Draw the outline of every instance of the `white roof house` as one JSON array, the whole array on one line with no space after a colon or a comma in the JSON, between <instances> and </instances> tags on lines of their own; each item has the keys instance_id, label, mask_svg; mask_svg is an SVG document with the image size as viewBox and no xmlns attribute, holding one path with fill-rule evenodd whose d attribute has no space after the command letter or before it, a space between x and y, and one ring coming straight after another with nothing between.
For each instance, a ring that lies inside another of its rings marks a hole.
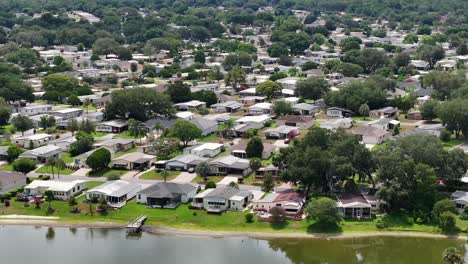
<instances>
[{"instance_id":1,"label":"white roof house","mask_svg":"<svg viewBox=\"0 0 468 264\"><path fill-rule=\"evenodd\" d=\"M173 105L179 110L187 110L195 108L201 108L199 107L205 108L207 103L196 100L192 100L192 101L175 104Z\"/></svg>"},{"instance_id":2,"label":"white roof house","mask_svg":"<svg viewBox=\"0 0 468 264\"><path fill-rule=\"evenodd\" d=\"M235 123L241 124L250 123L263 123L263 124L271 120L271 118L267 115L259 115L257 116L245 116L236 120Z\"/></svg>"},{"instance_id":3,"label":"white roof house","mask_svg":"<svg viewBox=\"0 0 468 264\"><path fill-rule=\"evenodd\" d=\"M51 145L46 145L48 146L44 146L30 150L24 152L19 155L19 158L27 158L35 160L39 162L39 163L43 163L47 162L48 159L52 157L60 157L60 154L64 151L59 147Z\"/></svg>"},{"instance_id":4,"label":"white roof house","mask_svg":"<svg viewBox=\"0 0 468 264\"><path fill-rule=\"evenodd\" d=\"M176 117L186 120L189 120L193 118L195 116L194 113L185 111L186 112L178 112L174 115L176 115Z\"/></svg>"},{"instance_id":5,"label":"white roof house","mask_svg":"<svg viewBox=\"0 0 468 264\"><path fill-rule=\"evenodd\" d=\"M32 135L18 137L14 139L13 138L14 143L25 148L35 148L46 145L53 137L53 135L51 135L43 133L40 133Z\"/></svg>"},{"instance_id":6,"label":"white roof house","mask_svg":"<svg viewBox=\"0 0 468 264\"><path fill-rule=\"evenodd\" d=\"M224 148L224 144L214 143L203 143L205 144L195 145L195 146L184 149L184 153L189 154L191 154L203 157L213 157L217 155L222 152Z\"/></svg>"},{"instance_id":7,"label":"white roof house","mask_svg":"<svg viewBox=\"0 0 468 264\"><path fill-rule=\"evenodd\" d=\"M87 181L80 180L70 181L61 181L49 180L45 181L41 180L34 180L28 185L24 188L26 194L31 195L45 194L46 191L52 191L54 195L54 198L59 199L65 200L78 193L82 192L85 188L85 184Z\"/></svg>"},{"instance_id":8,"label":"white roof house","mask_svg":"<svg viewBox=\"0 0 468 264\"><path fill-rule=\"evenodd\" d=\"M110 206L119 208L125 205L127 200L132 199L142 188L141 184L126 182L128 181L117 180L115 181L109 181L86 192L87 199L98 198L98 199L103 198L107 201Z\"/></svg>"}]
</instances>

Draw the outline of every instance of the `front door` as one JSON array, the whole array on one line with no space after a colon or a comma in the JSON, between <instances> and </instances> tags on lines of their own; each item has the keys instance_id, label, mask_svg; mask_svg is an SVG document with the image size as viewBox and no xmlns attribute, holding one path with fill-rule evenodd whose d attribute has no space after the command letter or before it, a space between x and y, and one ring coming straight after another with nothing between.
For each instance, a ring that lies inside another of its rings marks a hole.
<instances>
[{"instance_id":1,"label":"front door","mask_svg":"<svg viewBox=\"0 0 468 264\"><path fill-rule=\"evenodd\" d=\"M355 217L360 219L361 217L362 219L362 209L360 208L355 208Z\"/></svg>"}]
</instances>

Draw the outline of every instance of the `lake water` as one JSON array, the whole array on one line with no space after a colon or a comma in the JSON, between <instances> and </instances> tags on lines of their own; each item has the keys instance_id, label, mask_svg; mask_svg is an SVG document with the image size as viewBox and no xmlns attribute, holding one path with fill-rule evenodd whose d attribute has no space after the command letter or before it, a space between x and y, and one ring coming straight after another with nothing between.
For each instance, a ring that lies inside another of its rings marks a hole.
<instances>
[{"instance_id":1,"label":"lake water","mask_svg":"<svg viewBox=\"0 0 468 264\"><path fill-rule=\"evenodd\" d=\"M252 264L290 263L301 264L326 264L361 263L366 264L377 263L381 264L390 263L394 264L398 263L419 264L442 263L441 256L444 249L450 246L457 246L465 255L465 241L446 239L381 237L332 240L320 239L280 239L262 240L246 238L222 238L167 236L163 236L144 233L139 237L128 238L124 230L94 229L80 228L76 229L21 226L0 226L0 263L33 264L143 264L149 263L166 264Z\"/></svg>"}]
</instances>

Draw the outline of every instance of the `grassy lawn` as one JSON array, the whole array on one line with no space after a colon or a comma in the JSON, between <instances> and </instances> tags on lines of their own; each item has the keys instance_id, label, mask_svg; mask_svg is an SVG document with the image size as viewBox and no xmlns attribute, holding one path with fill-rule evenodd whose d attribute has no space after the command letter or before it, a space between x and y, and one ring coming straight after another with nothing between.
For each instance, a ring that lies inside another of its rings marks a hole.
<instances>
[{"instance_id":1,"label":"grassy lawn","mask_svg":"<svg viewBox=\"0 0 468 264\"><path fill-rule=\"evenodd\" d=\"M379 145L374 146L371 150L373 152L381 150L384 150L390 143L390 141L387 141Z\"/></svg>"},{"instance_id":2,"label":"grassy lawn","mask_svg":"<svg viewBox=\"0 0 468 264\"><path fill-rule=\"evenodd\" d=\"M160 172L156 172L156 170L152 170L144 174L139 177L140 179L155 180L159 180L163 181L164 179ZM181 172L179 171L167 171L168 173L168 175L166 179L168 181L175 179Z\"/></svg>"},{"instance_id":3,"label":"grassy lawn","mask_svg":"<svg viewBox=\"0 0 468 264\"><path fill-rule=\"evenodd\" d=\"M8 164L0 166L0 171L13 171L13 165L11 164Z\"/></svg>"},{"instance_id":4,"label":"grassy lawn","mask_svg":"<svg viewBox=\"0 0 468 264\"><path fill-rule=\"evenodd\" d=\"M73 163L74 159L70 154L71 153L65 152L63 152L61 157L65 163Z\"/></svg>"},{"instance_id":5,"label":"grassy lawn","mask_svg":"<svg viewBox=\"0 0 468 264\"><path fill-rule=\"evenodd\" d=\"M106 169L96 172L91 172L87 175L90 177L107 177L112 175L113 176L121 176L128 172L129 171L124 170Z\"/></svg>"},{"instance_id":6,"label":"grassy lawn","mask_svg":"<svg viewBox=\"0 0 468 264\"><path fill-rule=\"evenodd\" d=\"M261 184L262 181L261 180L257 180L255 176L255 173L252 173L246 177L243 178L243 184L251 185L255 184L253 183Z\"/></svg>"},{"instance_id":7,"label":"grassy lawn","mask_svg":"<svg viewBox=\"0 0 468 264\"><path fill-rule=\"evenodd\" d=\"M105 182L99 181L88 181L86 184L86 188L89 189L91 189L98 186L103 184Z\"/></svg>"},{"instance_id":8,"label":"grassy lawn","mask_svg":"<svg viewBox=\"0 0 468 264\"><path fill-rule=\"evenodd\" d=\"M369 117L358 116L354 116L353 115L352 120L357 121L371 121L376 120L376 119Z\"/></svg>"},{"instance_id":9,"label":"grassy lawn","mask_svg":"<svg viewBox=\"0 0 468 264\"><path fill-rule=\"evenodd\" d=\"M271 157L265 160L262 160L262 166L267 166L272 164L273 160L273 154Z\"/></svg>"},{"instance_id":10,"label":"grassy lawn","mask_svg":"<svg viewBox=\"0 0 468 264\"><path fill-rule=\"evenodd\" d=\"M96 131L92 133L93 137L102 137L108 135L108 133L102 132L98 132Z\"/></svg>"},{"instance_id":11,"label":"grassy lawn","mask_svg":"<svg viewBox=\"0 0 468 264\"><path fill-rule=\"evenodd\" d=\"M84 111L88 110L89 111L95 111L96 109L96 107L95 106L90 104L91 105L88 105L87 109L86 106L82 105L81 105L77 107L84 110Z\"/></svg>"},{"instance_id":12,"label":"grassy lawn","mask_svg":"<svg viewBox=\"0 0 468 264\"><path fill-rule=\"evenodd\" d=\"M212 181L216 183L220 182L224 177L225 176L208 176L208 181ZM204 181L203 177L197 176L192 180L192 182L197 183L204 182Z\"/></svg>"},{"instance_id":13,"label":"grassy lawn","mask_svg":"<svg viewBox=\"0 0 468 264\"><path fill-rule=\"evenodd\" d=\"M211 134L205 137L200 138L196 141L201 142L219 142L219 138L220 139L216 133L212 133L214 134Z\"/></svg>"},{"instance_id":14,"label":"grassy lawn","mask_svg":"<svg viewBox=\"0 0 468 264\"><path fill-rule=\"evenodd\" d=\"M143 214L148 216L147 225L160 225L178 228L193 229L257 232L291 232L304 233L308 232L347 233L357 233L376 232L380 231L375 226L375 220L347 220L342 222L339 228L331 229L325 229L317 225L312 221L303 220L301 221L288 221L283 224L272 224L265 222L259 222L255 220L253 223L246 223L245 216L248 212L227 212L220 215L216 214L209 214L203 210L193 210L189 209L188 205L181 205L176 209L150 209L145 206L132 201L119 210L109 212L105 214L99 214L95 212L95 205L93 205L94 215L88 214L90 205L80 202L78 206L81 210L81 214L78 215L70 213L71 208L66 201L53 201L52 206L55 210L52 215L60 217L60 221L69 222L104 222L127 223L138 216ZM427 225L411 224L399 217L388 217L388 231L424 232L429 233L439 233L438 228L432 225ZM47 215L47 207L44 203L39 210L33 207L35 206L25 207L23 202L12 201L11 206L4 209L4 214L35 215L43 216ZM460 228L467 226L467 221L460 220L458 224ZM90 186L99 183L91 182ZM77 201L82 201L82 199L77 199Z\"/></svg>"},{"instance_id":15,"label":"grassy lawn","mask_svg":"<svg viewBox=\"0 0 468 264\"><path fill-rule=\"evenodd\" d=\"M119 157L129 153L137 152L139 150L136 148L136 147L123 152L117 152L115 153L115 157Z\"/></svg>"},{"instance_id":16,"label":"grassy lawn","mask_svg":"<svg viewBox=\"0 0 468 264\"><path fill-rule=\"evenodd\" d=\"M453 137L447 142L443 142L442 140L442 142L444 146L443 148L446 150L450 149L456 146L465 142L466 141L461 139L457 139Z\"/></svg>"},{"instance_id":17,"label":"grassy lawn","mask_svg":"<svg viewBox=\"0 0 468 264\"><path fill-rule=\"evenodd\" d=\"M126 131L115 135L115 137L122 138L131 139L135 139L135 137L128 134L128 131ZM137 140L138 142L138 139Z\"/></svg>"},{"instance_id":18,"label":"grassy lawn","mask_svg":"<svg viewBox=\"0 0 468 264\"><path fill-rule=\"evenodd\" d=\"M15 130L14 126L10 124L8 125L0 126L0 130L6 132L6 131L11 132L13 130Z\"/></svg>"},{"instance_id":19,"label":"grassy lawn","mask_svg":"<svg viewBox=\"0 0 468 264\"><path fill-rule=\"evenodd\" d=\"M42 167L36 170L35 172L39 174L52 174L52 168L48 166L42 166ZM59 174L62 175L69 175L73 173L74 171L70 169L66 168L61 170L60 170ZM57 168L54 168L54 173L56 176L58 172Z\"/></svg>"}]
</instances>

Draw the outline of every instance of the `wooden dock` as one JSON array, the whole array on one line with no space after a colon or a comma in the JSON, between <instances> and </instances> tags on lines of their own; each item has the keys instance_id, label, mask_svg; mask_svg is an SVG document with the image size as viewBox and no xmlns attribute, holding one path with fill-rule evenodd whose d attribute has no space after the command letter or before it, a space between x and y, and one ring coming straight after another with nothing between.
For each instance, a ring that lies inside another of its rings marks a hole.
<instances>
[{"instance_id":1,"label":"wooden dock","mask_svg":"<svg viewBox=\"0 0 468 264\"><path fill-rule=\"evenodd\" d=\"M127 231L127 233L137 233L141 232L143 226L147 218L147 216L146 215L142 215L137 218L129 223L126 227Z\"/></svg>"}]
</instances>

